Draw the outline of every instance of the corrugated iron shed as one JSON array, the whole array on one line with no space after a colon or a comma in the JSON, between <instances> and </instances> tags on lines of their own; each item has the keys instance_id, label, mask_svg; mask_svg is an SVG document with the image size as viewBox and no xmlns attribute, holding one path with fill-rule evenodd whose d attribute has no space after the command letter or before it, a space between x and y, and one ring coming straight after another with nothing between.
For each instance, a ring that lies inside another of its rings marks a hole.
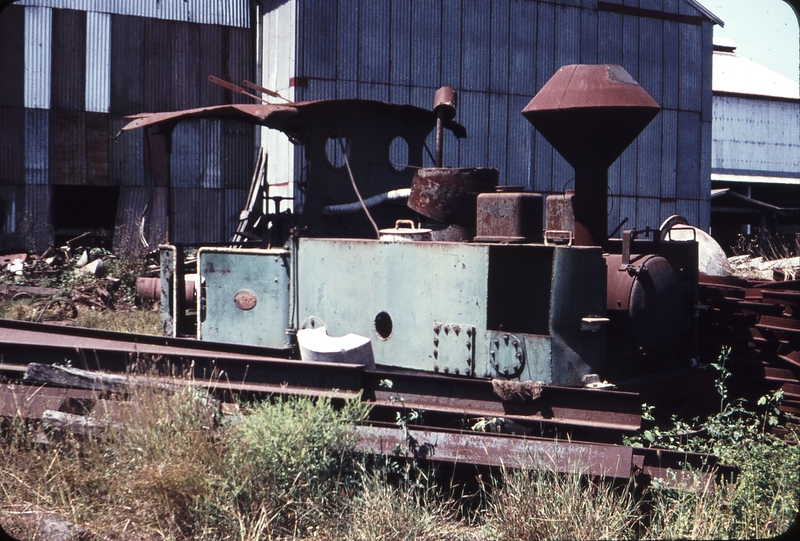
<instances>
[{"instance_id":1,"label":"corrugated iron shed","mask_svg":"<svg viewBox=\"0 0 800 541\"><path fill-rule=\"evenodd\" d=\"M466 140L445 139L444 164L463 167L484 166L499 168L501 182L548 194L569 189L574 171L518 113L561 65L577 63L620 63L661 105L664 110L609 170L609 232L626 217L630 227L657 227L668 215L682 211L691 222L708 229L709 213L711 142L711 27L722 22L697 2L686 0L408 0L378 1L356 0L289 0L265 14L264 78L274 89L291 89L296 100L357 97L404 102L430 108L433 93L440 85L451 85L459 91L458 118L471 134ZM272 37L278 20L295 21L293 39L276 43ZM271 157L287 151L268 142ZM297 181L298 170L288 172Z\"/></svg>"},{"instance_id":2,"label":"corrugated iron shed","mask_svg":"<svg viewBox=\"0 0 800 541\"><path fill-rule=\"evenodd\" d=\"M158 232L165 232L166 193L159 192L151 171L145 133L111 139L120 129L123 116L148 110L157 111L241 102L242 98L206 81L209 74L239 82L243 79L255 80L253 42L250 27L251 6L249 0L146 0L126 3L115 0L24 0L5 8L0 19L0 127L4 142L0 154L0 250L28 248L41 251L54 241L50 217L62 202L51 197L53 186L76 187L91 195L82 187L96 187L99 199L107 186L119 187L119 208L116 224L97 224L98 228L121 232L114 240L141 246L138 229L144 216L151 246L166 239ZM217 122L186 127L173 138L173 186L191 190L214 190L215 196L192 195L194 201L220 201L231 207L244 203L243 189L250 180L256 131L251 128ZM217 218L218 226L179 228L175 241L223 241L235 231L234 215ZM194 223L193 205L179 203L173 206L173 223ZM22 219L44 224L31 234L22 235ZM10 187L23 185L41 187L21 192ZM204 216L214 215L204 205Z\"/></svg>"}]
</instances>

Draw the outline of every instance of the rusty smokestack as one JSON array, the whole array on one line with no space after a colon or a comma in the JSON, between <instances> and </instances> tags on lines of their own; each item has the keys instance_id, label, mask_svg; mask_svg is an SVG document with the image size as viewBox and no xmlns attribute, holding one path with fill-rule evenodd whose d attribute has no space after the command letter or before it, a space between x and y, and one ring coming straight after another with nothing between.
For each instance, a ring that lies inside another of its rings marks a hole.
<instances>
[{"instance_id":1,"label":"rusty smokestack","mask_svg":"<svg viewBox=\"0 0 800 541\"><path fill-rule=\"evenodd\" d=\"M608 168L660 111L660 107L652 98L620 65L568 65L560 68L524 108L522 113L531 123L575 169L575 195L573 201L576 245L597 246L604 244L607 239L607 210Z\"/></svg>"}]
</instances>

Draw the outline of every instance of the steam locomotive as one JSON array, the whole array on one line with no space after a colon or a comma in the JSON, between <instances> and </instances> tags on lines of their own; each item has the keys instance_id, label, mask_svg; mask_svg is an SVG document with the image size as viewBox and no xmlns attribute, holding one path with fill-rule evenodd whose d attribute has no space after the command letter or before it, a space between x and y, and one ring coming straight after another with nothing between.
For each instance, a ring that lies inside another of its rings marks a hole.
<instances>
[{"instance_id":1,"label":"steam locomotive","mask_svg":"<svg viewBox=\"0 0 800 541\"><path fill-rule=\"evenodd\" d=\"M272 348L291 358L357 363L387 369L424 371L466 378L486 378L564 386L605 386L691 366L697 359L698 245L684 219L673 215L657 229L623 230L621 240L607 233L607 169L659 112L659 106L622 67L613 65L573 65L561 67L521 113L575 169L574 190L548 197L501 184L497 169L441 167L443 133L446 129L463 138L467 131L455 121L456 93L446 86L436 93L433 109L351 99L282 104L232 105L176 112L137 115L125 129L156 127L168 131L184 118L235 118L281 131L305 147L305 174L296 191L293 212L284 211L265 183L253 187L250 205L241 218L246 223L230 246L202 246L197 252L195 273L185 268L183 245L162 244L160 280L163 334ZM422 168L425 151L434 155L435 168ZM432 152L424 141L434 132L436 144ZM690 234L673 234L681 227Z\"/></svg>"}]
</instances>

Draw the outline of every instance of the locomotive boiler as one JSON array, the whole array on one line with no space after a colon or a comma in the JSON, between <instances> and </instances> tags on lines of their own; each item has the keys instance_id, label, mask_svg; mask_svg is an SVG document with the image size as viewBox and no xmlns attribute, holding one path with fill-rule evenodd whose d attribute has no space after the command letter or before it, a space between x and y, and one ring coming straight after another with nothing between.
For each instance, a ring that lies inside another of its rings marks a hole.
<instances>
[{"instance_id":1,"label":"locomotive boiler","mask_svg":"<svg viewBox=\"0 0 800 541\"><path fill-rule=\"evenodd\" d=\"M329 100L289 104L235 105L178 112L139 115L125 128L158 127L167 137L179 120L203 117L235 118L277 129L305 147L306 167L290 213L273 202L255 227L231 246L200 246L194 274L184 268L185 247L174 243L161 246L162 328L167 335L269 347L291 358L356 363L401 371L424 371L454 376L566 386L606 386L691 366L697 352L697 242L672 239L671 229L685 226L681 217L672 217L659 227L624 230L620 238L609 238L607 223L607 170L661 109L623 68L613 65L573 65L561 67L521 113L575 169L574 190L546 197L513 186L514 179L499 179L496 169L441 167L442 130L466 137L466 130L455 121L455 92L445 87L437 93L433 110L364 100ZM422 168L426 138L436 131L435 168Z\"/></svg>"}]
</instances>

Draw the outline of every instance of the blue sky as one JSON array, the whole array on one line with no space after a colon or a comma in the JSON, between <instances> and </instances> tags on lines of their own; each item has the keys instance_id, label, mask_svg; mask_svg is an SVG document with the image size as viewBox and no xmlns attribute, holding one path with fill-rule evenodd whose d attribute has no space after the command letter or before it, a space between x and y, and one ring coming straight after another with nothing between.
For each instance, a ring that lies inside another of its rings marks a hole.
<instances>
[{"instance_id":1,"label":"blue sky","mask_svg":"<svg viewBox=\"0 0 800 541\"><path fill-rule=\"evenodd\" d=\"M699 0L702 5L707 8L725 22L724 28L715 25L714 35L732 38L738 45L736 53L755 61L795 81L800 81L798 74L800 61L800 35L798 31L798 19L789 4L782 0Z\"/></svg>"}]
</instances>

